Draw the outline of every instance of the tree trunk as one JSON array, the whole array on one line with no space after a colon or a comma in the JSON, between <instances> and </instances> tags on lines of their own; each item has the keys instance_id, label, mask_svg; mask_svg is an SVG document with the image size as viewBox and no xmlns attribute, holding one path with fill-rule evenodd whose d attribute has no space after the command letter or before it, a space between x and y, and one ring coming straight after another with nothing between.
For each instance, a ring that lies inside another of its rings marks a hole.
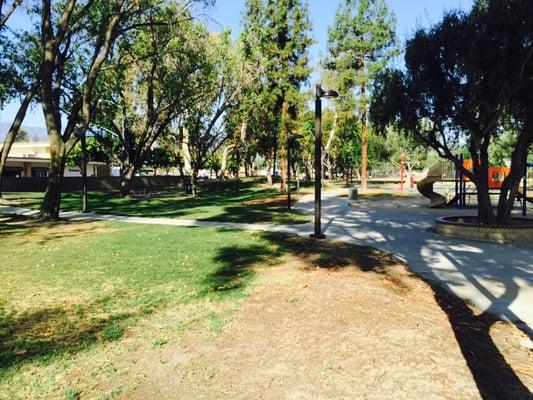
<instances>
[{"instance_id":1,"label":"tree trunk","mask_svg":"<svg viewBox=\"0 0 533 400\"><path fill-rule=\"evenodd\" d=\"M528 119L523 129L525 133L519 137L514 149L512 157L511 171L502 184L498 205L497 216L497 220L498 224L508 224L511 218L511 214L518 194L521 180L528 169L524 170L527 160L529 147L533 141L533 129ZM527 197L527 192L522 195Z\"/></svg>"},{"instance_id":2,"label":"tree trunk","mask_svg":"<svg viewBox=\"0 0 533 400\"><path fill-rule=\"evenodd\" d=\"M194 196L196 196L197 186L197 181L199 173L199 170L197 166L193 162L191 177L191 194Z\"/></svg>"},{"instance_id":3,"label":"tree trunk","mask_svg":"<svg viewBox=\"0 0 533 400\"><path fill-rule=\"evenodd\" d=\"M285 130L282 140L282 144L280 148L279 154L280 166L280 193L287 193L288 170L287 147L287 143L285 139L288 138L288 132Z\"/></svg>"},{"instance_id":4,"label":"tree trunk","mask_svg":"<svg viewBox=\"0 0 533 400\"><path fill-rule=\"evenodd\" d=\"M271 167L271 176L269 181L268 181L270 185L274 185L275 180L276 176L276 171L277 151L277 141L276 139L273 151L273 157Z\"/></svg>"},{"instance_id":5,"label":"tree trunk","mask_svg":"<svg viewBox=\"0 0 533 400\"><path fill-rule=\"evenodd\" d=\"M55 221L59 220L61 196L61 185L64 172L66 156L66 146L61 142L60 142L50 146L50 158L51 156L49 176L47 187L38 217L42 220L49 221ZM52 137L49 140L54 141Z\"/></svg>"},{"instance_id":6,"label":"tree trunk","mask_svg":"<svg viewBox=\"0 0 533 400\"><path fill-rule=\"evenodd\" d=\"M266 168L267 178L267 182L269 185L273 185L273 179L271 171L272 171L272 161L268 159L266 159Z\"/></svg>"},{"instance_id":7,"label":"tree trunk","mask_svg":"<svg viewBox=\"0 0 533 400\"><path fill-rule=\"evenodd\" d=\"M488 154L486 150L482 149L477 153L476 149L472 148L471 152L473 164L473 170L475 178L475 182L477 192L478 210L478 216L480 223L487 225L492 225L496 223L496 219L490 197L488 181L488 171L489 165Z\"/></svg>"},{"instance_id":8,"label":"tree trunk","mask_svg":"<svg viewBox=\"0 0 533 400\"><path fill-rule=\"evenodd\" d=\"M362 104L361 109L361 125L362 145L361 152L362 150L361 159L361 189L366 190L368 186L367 179L368 181L368 176L367 172L368 166L368 148L367 125L367 118L366 95L366 88L365 83L361 83L361 100Z\"/></svg>"},{"instance_id":9,"label":"tree trunk","mask_svg":"<svg viewBox=\"0 0 533 400\"><path fill-rule=\"evenodd\" d=\"M120 193L121 197L129 197L131 192L133 178L137 169L134 164L130 163L123 163L121 170L121 184Z\"/></svg>"}]
</instances>

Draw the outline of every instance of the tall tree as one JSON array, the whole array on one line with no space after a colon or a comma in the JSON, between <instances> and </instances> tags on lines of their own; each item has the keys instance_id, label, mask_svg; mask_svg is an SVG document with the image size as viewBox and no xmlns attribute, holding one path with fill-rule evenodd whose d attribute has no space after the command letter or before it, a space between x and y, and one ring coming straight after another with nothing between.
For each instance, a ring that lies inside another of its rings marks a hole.
<instances>
[{"instance_id":1,"label":"tall tree","mask_svg":"<svg viewBox=\"0 0 533 400\"><path fill-rule=\"evenodd\" d=\"M244 28L247 38L254 38L253 44L259 51L264 72L263 87L263 103L271 113L272 119L266 122L270 125L267 129L273 131L272 140L265 141L265 145L272 143L274 153L279 153L281 176L281 192L286 191L286 184L288 168L286 154L289 133L292 131L296 115L297 106L299 102L301 86L308 80L310 74L308 48L313 42L310 33L311 27L307 2L300 0L248 0L244 20Z\"/></svg>"},{"instance_id":2,"label":"tall tree","mask_svg":"<svg viewBox=\"0 0 533 400\"><path fill-rule=\"evenodd\" d=\"M0 0L0 33L6 25L9 19L20 5L22 2L22 0L14 0L8 1L4 0Z\"/></svg>"},{"instance_id":3,"label":"tall tree","mask_svg":"<svg viewBox=\"0 0 533 400\"><path fill-rule=\"evenodd\" d=\"M40 81L39 60L40 53L34 44L35 36L27 32L20 32L13 30L7 35L8 21L13 14L21 6L22 0L0 1L0 109L5 101L16 98L21 93L21 102L5 138L4 143L0 151L0 198L2 183L3 173L7 158L24 119L28 108L39 90Z\"/></svg>"},{"instance_id":4,"label":"tall tree","mask_svg":"<svg viewBox=\"0 0 533 400\"><path fill-rule=\"evenodd\" d=\"M240 51L240 45L233 42L230 31L226 31L219 35L212 35L207 46L208 50L206 54L206 76L198 87L198 94L200 100L186 110L184 124L187 134L186 143L190 157L192 173L192 185L194 193L199 170L204 167L209 160L211 154L216 152L228 138L227 122L231 114L230 111L239 104L240 97L249 85L257 79L257 74L243 58Z\"/></svg>"},{"instance_id":5,"label":"tall tree","mask_svg":"<svg viewBox=\"0 0 533 400\"><path fill-rule=\"evenodd\" d=\"M382 130L389 124L394 123L425 145L431 147L442 157L453 161L476 186L479 220L486 225L509 223L529 149L533 142L533 33L533 2L526 0L479 0L469 14L451 12L442 21L431 29L418 31L408 43L406 51L406 71L388 71L377 81L371 112L372 118ZM491 143L504 132L510 120L516 133L511 155L511 172L503 183L495 213L489 191L488 173ZM456 155L457 149L466 144L473 162L473 170L466 169Z\"/></svg>"},{"instance_id":6,"label":"tall tree","mask_svg":"<svg viewBox=\"0 0 533 400\"><path fill-rule=\"evenodd\" d=\"M205 43L208 37L208 32L202 25L193 21L191 13L187 8L170 4L160 7L154 7L147 13L145 26L121 40L109 64L114 66L104 73L98 87L103 97L99 104L100 115L95 122L115 134L119 142L117 153L121 169L121 195L126 197L130 194L132 179L138 170L145 162L158 138L171 131L173 122L200 98L199 89L204 81L209 78L205 50Z\"/></svg>"},{"instance_id":7,"label":"tall tree","mask_svg":"<svg viewBox=\"0 0 533 400\"><path fill-rule=\"evenodd\" d=\"M128 21L146 5L136 1L118 0L110 0L88 1L81 5L75 0L68 0L64 3L53 5L51 0L42 0L40 11L41 22L40 39L43 55L40 70L41 85L40 89L41 103L50 143L50 168L48 184L40 211L40 219L59 219L62 180L67 155L88 128L95 105L93 101L94 88L101 70L114 44Z\"/></svg>"},{"instance_id":8,"label":"tall tree","mask_svg":"<svg viewBox=\"0 0 533 400\"><path fill-rule=\"evenodd\" d=\"M395 40L395 17L389 10L385 0L343 0L337 11L334 24L328 31L328 55L324 65L326 69L332 72L332 81L342 95L336 103L339 111L343 115L339 123L350 123L350 114L358 110L361 127L361 185L363 189L367 189L368 149L368 86L396 53Z\"/></svg>"}]
</instances>

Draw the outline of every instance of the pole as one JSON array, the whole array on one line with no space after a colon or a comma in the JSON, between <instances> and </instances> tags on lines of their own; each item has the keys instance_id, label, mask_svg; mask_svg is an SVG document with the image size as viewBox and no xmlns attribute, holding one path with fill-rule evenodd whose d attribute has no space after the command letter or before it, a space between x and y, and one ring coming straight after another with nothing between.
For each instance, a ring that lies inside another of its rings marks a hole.
<instances>
[{"instance_id":1,"label":"pole","mask_svg":"<svg viewBox=\"0 0 533 400\"><path fill-rule=\"evenodd\" d=\"M464 191L465 187L464 182L464 176L462 168L464 165L464 156L461 154L459 158L459 162L460 162L458 169L459 169L459 189L460 187L459 194L459 209L463 209L465 201L465 197Z\"/></svg>"},{"instance_id":2,"label":"pole","mask_svg":"<svg viewBox=\"0 0 533 400\"><path fill-rule=\"evenodd\" d=\"M525 217L527 216L527 188L528 167L527 156L524 165L524 174L523 183L522 204L522 216Z\"/></svg>"},{"instance_id":3,"label":"pole","mask_svg":"<svg viewBox=\"0 0 533 400\"><path fill-rule=\"evenodd\" d=\"M400 157L400 175L401 180L400 185L400 190L403 191L404 189L404 156L403 153Z\"/></svg>"},{"instance_id":4,"label":"pole","mask_svg":"<svg viewBox=\"0 0 533 400\"><path fill-rule=\"evenodd\" d=\"M325 239L325 235L322 234L321 227L321 208L322 164L322 156L321 152L322 148L322 130L321 126L322 120L322 112L321 95L322 89L319 83L316 86L315 113L315 194L314 209L315 213L314 218L314 233L310 236L315 239Z\"/></svg>"},{"instance_id":5,"label":"pole","mask_svg":"<svg viewBox=\"0 0 533 400\"><path fill-rule=\"evenodd\" d=\"M459 169L457 165L458 164L454 164L455 170L455 202L454 207L457 208L459 207Z\"/></svg>"},{"instance_id":6,"label":"pole","mask_svg":"<svg viewBox=\"0 0 533 400\"><path fill-rule=\"evenodd\" d=\"M288 167L287 188L287 207L290 211L291 207L291 149L292 145L291 140L291 136L289 133L287 141L287 157Z\"/></svg>"},{"instance_id":7,"label":"pole","mask_svg":"<svg viewBox=\"0 0 533 400\"><path fill-rule=\"evenodd\" d=\"M88 202L87 179L87 171L88 159L87 154L86 137L86 133L85 131L81 138L82 158L82 169L81 167L82 173L82 213L89 213Z\"/></svg>"}]
</instances>

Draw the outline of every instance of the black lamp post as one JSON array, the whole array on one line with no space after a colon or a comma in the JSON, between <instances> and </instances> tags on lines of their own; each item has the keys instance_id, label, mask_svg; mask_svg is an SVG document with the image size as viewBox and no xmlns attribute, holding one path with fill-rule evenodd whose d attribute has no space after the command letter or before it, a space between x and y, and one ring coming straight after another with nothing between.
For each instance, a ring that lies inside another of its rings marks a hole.
<instances>
[{"instance_id":1,"label":"black lamp post","mask_svg":"<svg viewBox=\"0 0 533 400\"><path fill-rule=\"evenodd\" d=\"M87 175L88 161L86 138L87 134L86 130L81 138L82 160L82 169L81 167L82 173L82 213L89 213L88 198Z\"/></svg>"},{"instance_id":2,"label":"black lamp post","mask_svg":"<svg viewBox=\"0 0 533 400\"><path fill-rule=\"evenodd\" d=\"M321 199L322 177L322 102L322 98L334 98L339 96L338 92L331 90L326 90L322 88L321 84L316 84L315 101L315 191L314 214L314 233L309 236L315 239L325 239L325 235L322 233L321 226Z\"/></svg>"}]
</instances>

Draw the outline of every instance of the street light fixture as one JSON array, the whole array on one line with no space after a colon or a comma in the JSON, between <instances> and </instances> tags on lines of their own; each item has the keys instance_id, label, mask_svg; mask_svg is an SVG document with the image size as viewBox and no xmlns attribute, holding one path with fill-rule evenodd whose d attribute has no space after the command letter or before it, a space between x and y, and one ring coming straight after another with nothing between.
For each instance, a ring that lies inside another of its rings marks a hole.
<instances>
[{"instance_id":1,"label":"street light fixture","mask_svg":"<svg viewBox=\"0 0 533 400\"><path fill-rule=\"evenodd\" d=\"M309 236L315 239L325 239L325 235L322 233L321 224L321 200L322 178L322 98L335 98L339 96L338 91L323 89L320 83L316 85L315 98L315 190L314 213L314 233Z\"/></svg>"}]
</instances>

